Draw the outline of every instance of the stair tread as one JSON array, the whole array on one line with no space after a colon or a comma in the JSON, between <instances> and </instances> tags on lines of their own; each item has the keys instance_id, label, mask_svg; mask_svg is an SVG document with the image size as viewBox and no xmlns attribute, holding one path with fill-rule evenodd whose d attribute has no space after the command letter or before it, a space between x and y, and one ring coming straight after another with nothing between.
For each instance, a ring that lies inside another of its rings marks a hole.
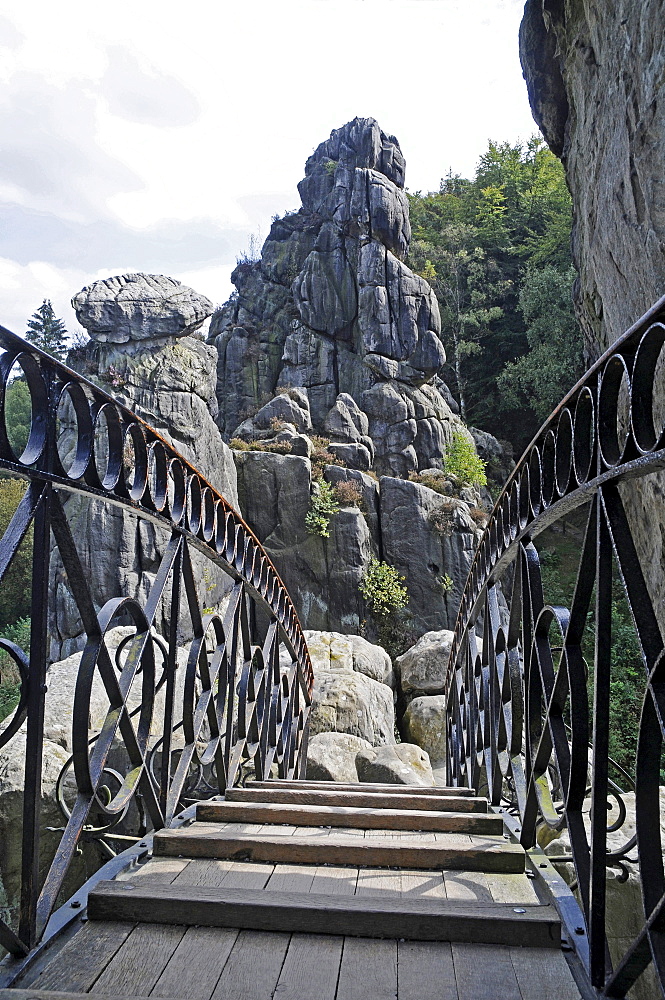
<instances>
[{"instance_id":1,"label":"stair tread","mask_svg":"<svg viewBox=\"0 0 665 1000\"><path fill-rule=\"evenodd\" d=\"M502 834L503 822L500 816L493 814L459 813L454 812L360 807L356 806L307 805L288 803L258 803L225 801L199 804L197 808L197 818L204 821L289 824L315 826L353 827L364 829L458 832L490 834Z\"/></svg>"},{"instance_id":2,"label":"stair tread","mask_svg":"<svg viewBox=\"0 0 665 1000\"><path fill-rule=\"evenodd\" d=\"M243 824L220 824L198 822L189 827L161 830L154 837L155 855L221 858L244 858L259 861L376 866L394 866L433 869L520 872L524 870L525 853L521 846L493 835L475 836L466 834L428 833L422 834L387 832L385 837L364 837L364 831L336 832L314 829L311 836L295 835L295 827L285 827L280 835L268 833L261 827L256 830L247 830Z\"/></svg>"},{"instance_id":3,"label":"stair tread","mask_svg":"<svg viewBox=\"0 0 665 1000\"><path fill-rule=\"evenodd\" d=\"M226 789L225 801L244 802L287 803L310 805L366 806L372 808L411 809L453 812L480 813L489 811L487 798L464 796L440 795L429 796L413 795L406 789L398 793L366 792L361 788L350 791L338 790L335 785L329 789L302 789L298 787L243 787Z\"/></svg>"},{"instance_id":4,"label":"stair tread","mask_svg":"<svg viewBox=\"0 0 665 1000\"><path fill-rule=\"evenodd\" d=\"M443 786L427 786L387 783L375 783L365 782L349 783L326 781L291 779L272 779L268 781L249 781L246 787L251 788L273 788L277 787L310 790L324 790L378 792L389 794L400 794L404 793L420 795L438 795L475 796L475 790L463 787Z\"/></svg>"},{"instance_id":5,"label":"stair tread","mask_svg":"<svg viewBox=\"0 0 665 1000\"><path fill-rule=\"evenodd\" d=\"M269 891L264 889L212 887L182 884L167 885L109 881L99 883L91 892L88 905L88 917L99 920L134 920L185 925L241 927L263 930L340 934L367 937L397 937L415 940L459 940L489 943L511 943L518 938L522 944L556 948L560 943L560 922L554 907L542 904L483 903L449 899L392 897L365 895L348 897L316 893Z\"/></svg>"}]
</instances>

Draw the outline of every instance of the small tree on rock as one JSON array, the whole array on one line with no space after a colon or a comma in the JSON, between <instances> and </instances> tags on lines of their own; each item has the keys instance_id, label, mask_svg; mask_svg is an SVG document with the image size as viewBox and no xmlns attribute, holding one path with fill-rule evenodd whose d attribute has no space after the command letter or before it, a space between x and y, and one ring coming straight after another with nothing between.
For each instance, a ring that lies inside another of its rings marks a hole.
<instances>
[{"instance_id":1,"label":"small tree on rock","mask_svg":"<svg viewBox=\"0 0 665 1000\"><path fill-rule=\"evenodd\" d=\"M50 300L44 299L42 304L27 322L26 339L31 343L60 361L64 361L67 351L67 331L63 320L56 317Z\"/></svg>"}]
</instances>

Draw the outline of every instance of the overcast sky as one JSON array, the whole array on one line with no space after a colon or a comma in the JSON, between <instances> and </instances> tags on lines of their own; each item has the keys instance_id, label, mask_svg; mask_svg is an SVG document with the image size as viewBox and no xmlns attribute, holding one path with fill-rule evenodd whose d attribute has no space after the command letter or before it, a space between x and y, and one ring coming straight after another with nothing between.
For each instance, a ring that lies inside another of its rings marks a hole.
<instances>
[{"instance_id":1,"label":"overcast sky","mask_svg":"<svg viewBox=\"0 0 665 1000\"><path fill-rule=\"evenodd\" d=\"M411 190L435 190L449 169L469 177L489 138L515 142L535 133L519 64L517 35L524 0L198 0L177 4L160 0L115 0L111 5L79 0L0 0L0 323L23 335L27 318L48 297L71 331L77 326L69 301L74 292L97 278L132 271L169 274L221 303L231 293L230 274L238 254L267 235L272 215L299 207L296 185L304 173L304 161L330 131L357 116L376 117L383 130L398 137L407 162L406 186Z\"/></svg>"}]
</instances>

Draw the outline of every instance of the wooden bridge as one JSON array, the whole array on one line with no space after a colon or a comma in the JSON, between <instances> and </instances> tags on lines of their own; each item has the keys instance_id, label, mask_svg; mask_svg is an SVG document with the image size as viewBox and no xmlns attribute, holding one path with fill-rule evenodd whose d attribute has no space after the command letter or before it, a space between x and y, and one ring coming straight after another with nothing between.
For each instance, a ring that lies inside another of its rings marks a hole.
<instances>
[{"instance_id":1,"label":"wooden bridge","mask_svg":"<svg viewBox=\"0 0 665 1000\"><path fill-rule=\"evenodd\" d=\"M447 676L448 787L316 783L304 780L313 672L297 615L273 564L241 516L150 427L102 390L0 327L0 468L27 480L27 490L0 544L0 583L31 527L34 535L30 650L0 639L20 679L19 706L0 734L0 748L23 734L25 766L21 904L0 923L0 998L167 997L197 1000L540 1000L627 996L649 976L665 995L665 886L660 827L659 785L665 713L665 649L657 603L642 571L625 484L665 468L665 429L661 414L664 299L602 357L549 418L511 475L479 545L461 605ZM54 858L43 866L40 821L50 562L58 556L86 636L75 691L71 755L58 787L67 822ZM66 499L73 495L105 502L160 529L161 560L146 602L115 595L98 611L67 515ZM637 833L619 849L608 850L608 837L625 819L621 773L613 775L608 750L612 602L618 586L629 602L644 664L644 698L635 766ZM575 589L568 609L546 603L535 538L558 519L577 509L586 516ZM606 871L638 865L644 902L639 927L617 957L608 949ZM33 407L29 437L19 448L5 422L4 391L17 375L27 383ZM229 578L223 614L201 608L191 559L194 550ZM85 843L96 843L111 860L68 900L61 898L70 863ZM576 882L574 895L537 844L537 830L568 833ZM88 733L93 685L102 685L109 705L100 732ZM178 669L176 642L184 624L191 637L186 667ZM107 642L113 627L130 622L134 630L116 649Z\"/></svg>"},{"instance_id":2,"label":"wooden bridge","mask_svg":"<svg viewBox=\"0 0 665 1000\"><path fill-rule=\"evenodd\" d=\"M190 1000L395 1000L500 1000L576 1000L580 995L561 949L561 924L555 907L537 897L536 881L525 873L526 852L506 835L501 817L488 811L488 802L461 789L394 786L341 786L305 781L270 781L228 790L224 799L200 804L193 824L156 833L151 857L112 881L99 881L88 897L86 924L57 950L31 969L2 1000L78 995L175 997Z\"/></svg>"}]
</instances>

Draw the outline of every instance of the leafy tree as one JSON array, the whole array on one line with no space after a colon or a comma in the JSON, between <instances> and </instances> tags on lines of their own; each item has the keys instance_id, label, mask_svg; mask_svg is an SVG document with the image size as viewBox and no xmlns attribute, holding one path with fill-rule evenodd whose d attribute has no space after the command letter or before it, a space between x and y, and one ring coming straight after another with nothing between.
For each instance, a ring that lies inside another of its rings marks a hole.
<instances>
[{"instance_id":1,"label":"leafy tree","mask_svg":"<svg viewBox=\"0 0 665 1000\"><path fill-rule=\"evenodd\" d=\"M538 418L529 400L545 400L544 391L510 389L509 399L503 397L508 387L498 380L505 366L513 364L534 349L527 332L536 337L521 298L524 287L528 293L539 270L553 285L550 296L557 301L564 277L568 286L571 261L570 241L572 209L562 166L538 136L523 144L489 142L472 180L450 173L442 179L439 192L409 194L413 238L408 264L432 284L441 309L443 337L448 353L448 365L444 375L469 422L509 439L519 451L536 431ZM568 361L548 358L549 383L554 384L553 364L561 387L556 401L573 382ZM566 360L570 353L571 340L580 339L569 309L566 324Z\"/></svg>"},{"instance_id":2,"label":"leafy tree","mask_svg":"<svg viewBox=\"0 0 665 1000\"><path fill-rule=\"evenodd\" d=\"M15 378L7 386L5 392L5 423L10 443L15 454L20 456L26 445L29 437L32 417L32 408L30 391L24 378Z\"/></svg>"},{"instance_id":3,"label":"leafy tree","mask_svg":"<svg viewBox=\"0 0 665 1000\"><path fill-rule=\"evenodd\" d=\"M507 365L496 381L506 408L518 408L525 405L530 406L540 421L544 421L566 392L583 374L582 344L573 312L572 299L572 286L575 276L573 268L561 271L550 264L540 269L531 268L527 273L519 297L519 306L527 326L526 336L531 351Z\"/></svg>"},{"instance_id":4,"label":"leafy tree","mask_svg":"<svg viewBox=\"0 0 665 1000\"><path fill-rule=\"evenodd\" d=\"M64 360L67 350L66 342L67 332L64 322L56 317L50 300L44 299L42 304L28 321L26 335L28 341L58 360Z\"/></svg>"}]
</instances>

